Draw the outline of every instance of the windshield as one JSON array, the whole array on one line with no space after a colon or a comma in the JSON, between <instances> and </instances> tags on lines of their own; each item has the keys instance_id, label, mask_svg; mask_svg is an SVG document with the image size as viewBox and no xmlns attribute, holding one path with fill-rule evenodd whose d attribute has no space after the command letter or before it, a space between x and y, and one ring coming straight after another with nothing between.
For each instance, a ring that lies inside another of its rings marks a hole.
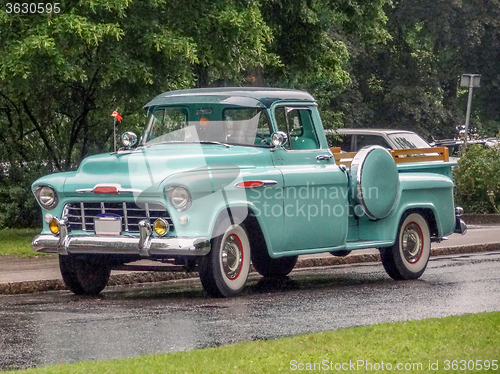
<instances>
[{"instance_id":1,"label":"windshield","mask_svg":"<svg viewBox=\"0 0 500 374\"><path fill-rule=\"evenodd\" d=\"M213 107L203 107L198 109L177 107L158 108L149 116L148 125L143 144L148 145L163 143L196 143L213 142L238 145L270 146L270 125L266 111L259 108L233 107L222 107L214 105Z\"/></svg>"},{"instance_id":2,"label":"windshield","mask_svg":"<svg viewBox=\"0 0 500 374\"><path fill-rule=\"evenodd\" d=\"M414 133L395 133L393 134L389 134L388 136L393 142L397 147L399 149L427 148L431 147L425 140L418 135Z\"/></svg>"}]
</instances>

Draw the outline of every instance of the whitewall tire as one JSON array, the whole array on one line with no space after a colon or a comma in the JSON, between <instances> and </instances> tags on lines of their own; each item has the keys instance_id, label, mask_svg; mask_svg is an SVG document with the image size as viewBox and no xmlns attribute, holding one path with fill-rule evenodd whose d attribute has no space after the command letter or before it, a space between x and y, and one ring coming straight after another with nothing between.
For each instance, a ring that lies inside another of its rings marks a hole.
<instances>
[{"instance_id":1,"label":"whitewall tire","mask_svg":"<svg viewBox=\"0 0 500 374\"><path fill-rule=\"evenodd\" d=\"M227 227L222 234L212 239L212 247L210 253L202 258L199 265L199 270L200 278L206 292L212 296L219 297L231 297L240 293L243 289L249 274L250 264L250 245L247 233L243 226L234 224L230 224L229 219L224 219L218 224Z\"/></svg>"},{"instance_id":2,"label":"whitewall tire","mask_svg":"<svg viewBox=\"0 0 500 374\"><path fill-rule=\"evenodd\" d=\"M415 279L420 277L426 269L430 255L431 241L429 226L425 218L420 213L407 213L403 216L399 226L397 238L395 244L391 247L380 249L382 262L387 273L394 279Z\"/></svg>"}]
</instances>

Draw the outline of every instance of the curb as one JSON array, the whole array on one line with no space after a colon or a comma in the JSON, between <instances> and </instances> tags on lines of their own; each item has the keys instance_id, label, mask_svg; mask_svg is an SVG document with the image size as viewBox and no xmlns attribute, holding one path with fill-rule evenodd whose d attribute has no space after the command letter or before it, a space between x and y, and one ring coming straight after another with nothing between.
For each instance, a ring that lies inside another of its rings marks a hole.
<instances>
[{"instance_id":1,"label":"curb","mask_svg":"<svg viewBox=\"0 0 500 374\"><path fill-rule=\"evenodd\" d=\"M159 282L193 278L198 278L197 272L182 273L178 272L132 272L127 274L120 274L112 275L108 282L108 286L131 285L135 284ZM299 259L294 269L303 268L345 265L375 262L380 262L380 256L378 253L374 254L357 254L353 253L345 257L337 257L333 256L329 257L311 258ZM0 294L7 295L32 293L49 291L66 290L65 283L61 280L42 280L38 281L30 281L0 284ZM431 249L431 256L438 256L481 252L500 251L500 243L488 243L490 244L472 245L468 245L444 248ZM251 272L255 271L252 265Z\"/></svg>"}]
</instances>

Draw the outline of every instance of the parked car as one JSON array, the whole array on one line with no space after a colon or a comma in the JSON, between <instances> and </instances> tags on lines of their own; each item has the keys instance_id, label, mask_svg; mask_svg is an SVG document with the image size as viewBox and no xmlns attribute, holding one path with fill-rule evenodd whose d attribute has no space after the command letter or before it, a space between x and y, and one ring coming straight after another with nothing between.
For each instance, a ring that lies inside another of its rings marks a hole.
<instances>
[{"instance_id":1,"label":"parked car","mask_svg":"<svg viewBox=\"0 0 500 374\"><path fill-rule=\"evenodd\" d=\"M423 139L423 138L414 132L401 130L383 129L349 128L343 128L339 129L326 129L325 133L331 147L340 147L343 152L356 152L366 146L373 145L378 145L388 149L402 149L429 148L432 146Z\"/></svg>"},{"instance_id":2,"label":"parked car","mask_svg":"<svg viewBox=\"0 0 500 374\"><path fill-rule=\"evenodd\" d=\"M208 294L215 296L235 296L245 287L251 261L262 276L285 276L293 269L298 255L326 252L342 254L348 251L374 247L380 248L383 266L393 279L415 279L422 275L428 263L431 244L454 232L464 233L466 228L453 201L453 184L450 161L420 163L415 167L410 163L398 164L385 148L378 146L365 147L358 152L349 167L336 162L329 148L315 100L309 93L293 90L258 88L215 88L167 92L156 97L144 107L148 117L145 131L139 143L134 133L125 133L122 138L125 148L116 152L84 158L77 171L49 175L36 180L31 187L41 207L44 220L42 232L31 242L35 251L58 253L62 276L67 287L76 294L97 294L105 288L111 269L143 259L164 262L179 270L198 270L203 285Z\"/></svg>"},{"instance_id":3,"label":"parked car","mask_svg":"<svg viewBox=\"0 0 500 374\"><path fill-rule=\"evenodd\" d=\"M437 140L432 143L432 146L446 146L449 150L449 154L454 156L458 156L460 151L464 146L464 139L443 139L441 140ZM468 145L478 144L483 146L486 148L490 148L498 146L500 143L500 139L493 137L488 138L475 139L469 139L467 142Z\"/></svg>"}]
</instances>

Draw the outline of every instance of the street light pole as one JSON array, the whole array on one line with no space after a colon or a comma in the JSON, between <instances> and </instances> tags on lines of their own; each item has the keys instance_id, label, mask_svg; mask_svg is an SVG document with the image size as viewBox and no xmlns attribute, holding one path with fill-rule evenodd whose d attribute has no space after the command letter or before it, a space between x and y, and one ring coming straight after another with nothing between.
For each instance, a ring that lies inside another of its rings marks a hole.
<instances>
[{"instance_id":1,"label":"street light pole","mask_svg":"<svg viewBox=\"0 0 500 374\"><path fill-rule=\"evenodd\" d=\"M471 105L472 99L473 87L480 87L480 80L481 74L463 74L461 80L461 86L469 86L469 91L467 107L465 127L464 142L465 146L467 144L468 136L468 132L470 119Z\"/></svg>"}]
</instances>

